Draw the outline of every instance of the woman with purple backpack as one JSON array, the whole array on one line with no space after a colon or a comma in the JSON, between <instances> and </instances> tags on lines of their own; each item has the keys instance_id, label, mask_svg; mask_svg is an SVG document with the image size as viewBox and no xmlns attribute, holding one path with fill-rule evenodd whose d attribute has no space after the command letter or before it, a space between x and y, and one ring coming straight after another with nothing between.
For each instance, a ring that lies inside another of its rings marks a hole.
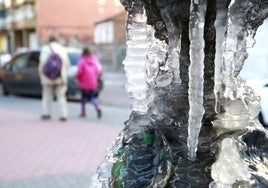
<instances>
[{"instance_id":1,"label":"woman with purple backpack","mask_svg":"<svg viewBox=\"0 0 268 188\"><path fill-rule=\"evenodd\" d=\"M80 116L85 118L86 114L86 108L85 106L88 99L94 106L96 110L98 119L99 118L101 118L101 110L100 110L98 101L96 97L95 93L98 87L98 78L101 73L101 68L99 63L95 55L92 54L90 50L87 47L83 49L83 51L82 55L78 61L78 67L77 76L78 84L81 89L81 105L82 107Z\"/></svg>"}]
</instances>

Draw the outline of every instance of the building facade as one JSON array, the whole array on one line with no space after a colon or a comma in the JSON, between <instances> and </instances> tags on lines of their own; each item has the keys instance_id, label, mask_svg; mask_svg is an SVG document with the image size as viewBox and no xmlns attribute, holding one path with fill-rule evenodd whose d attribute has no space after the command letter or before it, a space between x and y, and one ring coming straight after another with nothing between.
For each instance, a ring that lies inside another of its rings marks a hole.
<instances>
[{"instance_id":1,"label":"building facade","mask_svg":"<svg viewBox=\"0 0 268 188\"><path fill-rule=\"evenodd\" d=\"M121 11L121 12L106 18L95 23L94 37L94 41L97 55L104 67L108 69L119 70L123 69L122 62L125 58L126 52L126 20L127 14L125 11Z\"/></svg>"},{"instance_id":2,"label":"building facade","mask_svg":"<svg viewBox=\"0 0 268 188\"><path fill-rule=\"evenodd\" d=\"M6 17L5 2L4 0L0 0L0 52L3 52L8 51L8 47L7 43L8 39L7 34L7 26Z\"/></svg>"},{"instance_id":3,"label":"building facade","mask_svg":"<svg viewBox=\"0 0 268 188\"><path fill-rule=\"evenodd\" d=\"M8 42L11 52L14 52L22 47L35 48L47 42L49 36L54 35L59 39L61 43L67 46L76 46L93 43L94 37L94 23L98 20L107 17L123 10L123 8L118 0L75 0L77 1L69 0L5 0L5 11L7 12L6 19L7 17Z\"/></svg>"},{"instance_id":4,"label":"building facade","mask_svg":"<svg viewBox=\"0 0 268 188\"><path fill-rule=\"evenodd\" d=\"M8 46L10 52L13 52L19 48L26 47L31 47L33 48L38 46L38 42L36 34L36 29L37 23L35 5L36 1L34 0L5 0L6 18L7 24Z\"/></svg>"}]
</instances>

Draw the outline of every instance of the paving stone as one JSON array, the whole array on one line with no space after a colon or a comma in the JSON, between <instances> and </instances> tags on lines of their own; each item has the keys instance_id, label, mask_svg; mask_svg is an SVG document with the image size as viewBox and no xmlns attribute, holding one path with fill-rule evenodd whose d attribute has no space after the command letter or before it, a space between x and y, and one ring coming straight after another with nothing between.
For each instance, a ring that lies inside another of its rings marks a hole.
<instances>
[{"instance_id":1,"label":"paving stone","mask_svg":"<svg viewBox=\"0 0 268 188\"><path fill-rule=\"evenodd\" d=\"M0 96L0 184L0 188L89 188L91 178L90 174L95 172L100 163L104 161L105 149L111 147L114 140L123 128L122 117L114 118L120 113L125 116L129 112L125 109L117 109L108 107L103 109L104 114L111 114L106 116L102 120L93 119L93 117L82 119L77 116L71 115L67 122L61 123L54 117L49 121L42 121L39 114L40 101L26 100L16 102L17 98L5 98L5 102ZM74 109L79 109L80 104L70 104L70 113ZM20 107L13 108L17 102L24 106L29 106L32 108ZM94 108L88 110L94 113Z\"/></svg>"}]
</instances>

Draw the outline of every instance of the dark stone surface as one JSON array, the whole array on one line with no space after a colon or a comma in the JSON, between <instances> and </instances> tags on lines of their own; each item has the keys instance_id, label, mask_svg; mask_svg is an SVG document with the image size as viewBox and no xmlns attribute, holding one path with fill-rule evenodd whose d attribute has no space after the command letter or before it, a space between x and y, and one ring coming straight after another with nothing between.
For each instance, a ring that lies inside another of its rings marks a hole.
<instances>
[{"instance_id":1,"label":"dark stone surface","mask_svg":"<svg viewBox=\"0 0 268 188\"><path fill-rule=\"evenodd\" d=\"M205 18L204 39L205 43L204 76L204 102L205 114L203 118L203 123L199 137L199 141L196 159L193 161L188 159L187 147L189 103L188 98L188 84L189 80L188 71L190 63L189 49L190 51L189 30L190 0L120 0L129 14L128 18L130 21L134 14L143 12L144 5L148 19L147 24L151 25L156 30L155 37L170 44L171 39L176 40L176 36L181 36L180 66L180 70L182 82L179 84L172 83L168 86L164 87L150 86L149 90L155 95L153 101L149 105L148 113L144 115L138 115L133 112L127 122L122 143L122 147L116 157L118 159L113 168L113 187L152 187L152 185L159 185L156 187L192 187L207 188L212 181L211 174L211 166L216 160L222 139L229 137L240 139L249 146L245 153L241 152L244 160L248 160L252 173L257 172L256 165L251 165L253 160L268 166L266 159L268 150L267 135L259 130L246 129L234 130L224 130L220 135L213 127L211 122L217 117L214 111L215 96L214 98L214 67L216 31L215 26L216 16L218 12L226 12L231 1L229 0L208 0L207 12ZM234 10L242 8L246 13L244 30L251 28L255 31L268 15L268 0L237 0L232 8ZM268 186L267 179L254 174L254 183L251 185L263 188ZM144 135L149 135L149 140L145 139ZM239 186L241 182L237 182L235 186ZM166 179L166 183L160 181ZM172 26L171 30L167 25ZM171 161L170 170L168 167Z\"/></svg>"}]
</instances>

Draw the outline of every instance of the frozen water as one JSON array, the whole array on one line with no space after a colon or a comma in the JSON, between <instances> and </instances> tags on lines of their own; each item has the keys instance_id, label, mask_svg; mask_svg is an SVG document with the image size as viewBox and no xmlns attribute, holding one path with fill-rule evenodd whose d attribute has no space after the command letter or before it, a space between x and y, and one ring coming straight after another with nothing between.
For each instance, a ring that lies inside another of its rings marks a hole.
<instances>
[{"instance_id":1,"label":"frozen water","mask_svg":"<svg viewBox=\"0 0 268 188\"><path fill-rule=\"evenodd\" d=\"M128 40L127 43L128 47L127 51L127 55L123 63L127 78L127 83L126 88L129 95L130 106L132 110L142 113L146 113L148 108L148 102L146 98L147 85L146 78L146 58L148 46L146 42L143 42L148 39L147 26L146 22L147 18L145 14L145 10L139 10L144 13L138 13L129 18L129 22L127 26L128 30L127 31Z\"/></svg>"},{"instance_id":2,"label":"frozen water","mask_svg":"<svg viewBox=\"0 0 268 188\"><path fill-rule=\"evenodd\" d=\"M120 0L128 12L127 29L127 56L124 63L128 83L126 87L129 97L132 111L124 129L106 156L106 161L100 165L94 180L94 187L199 187L222 188L232 187L263 188L268 187L268 133L259 122L257 118L260 109L259 98L254 92L238 75L247 56L246 49L254 44L253 38L258 27L268 15L268 0L207 0L174 1L158 0L154 1L138 0Z\"/></svg>"},{"instance_id":3,"label":"frozen water","mask_svg":"<svg viewBox=\"0 0 268 188\"><path fill-rule=\"evenodd\" d=\"M248 24L245 18L250 10L253 6L250 0L242 1L238 1L232 0L228 8L227 17L226 35L224 43L223 62L223 80L225 87L224 96L232 100L236 99L237 95L236 82L237 77L241 70L243 66L244 62L247 57L247 47L251 47L255 43L253 38L255 31Z\"/></svg>"},{"instance_id":4,"label":"frozen water","mask_svg":"<svg viewBox=\"0 0 268 188\"><path fill-rule=\"evenodd\" d=\"M175 27L172 19L174 19L169 16L169 11L167 8L163 8L162 10L161 8L161 14L166 24L166 25L168 32L169 43L168 50L168 57L166 61L167 66L170 68L173 74L175 83L179 83L181 82L179 64L180 61L179 58L181 46L181 40L180 35L176 35L176 27Z\"/></svg>"},{"instance_id":5,"label":"frozen water","mask_svg":"<svg viewBox=\"0 0 268 188\"><path fill-rule=\"evenodd\" d=\"M222 97L222 93L223 87L222 89L223 69L223 44L225 36L226 24L227 12L222 11L217 14L215 22L216 34L216 46L215 63L214 82L215 103L215 112L218 113L220 112L220 98Z\"/></svg>"},{"instance_id":6,"label":"frozen water","mask_svg":"<svg viewBox=\"0 0 268 188\"><path fill-rule=\"evenodd\" d=\"M227 138L223 140L222 139L219 156L217 162L212 165L212 177L216 183L217 181L218 183L218 187L232 188L232 185L237 181L250 181L251 176L249 172L249 169L247 163L243 160L242 160L240 156L239 151L243 149L244 149L245 151L246 147L245 145L240 146L239 141L237 141L231 138Z\"/></svg>"},{"instance_id":7,"label":"frozen water","mask_svg":"<svg viewBox=\"0 0 268 188\"><path fill-rule=\"evenodd\" d=\"M167 46L166 44L161 42L162 41L155 40L154 36L152 36L152 43L149 48L147 56L148 62L146 72L147 76L147 80L148 84L153 85L155 85L155 79L157 76L159 72L159 67L161 63L162 65L164 61L165 63L166 54L166 50Z\"/></svg>"},{"instance_id":8,"label":"frozen water","mask_svg":"<svg viewBox=\"0 0 268 188\"><path fill-rule=\"evenodd\" d=\"M190 57L191 63L189 69L189 105L190 105L188 125L189 126L188 131L188 141L187 139L189 154L190 159L196 159L196 153L198 141L198 137L202 123L202 118L204 113L203 100L203 89L204 77L203 79L204 71L204 36L203 38L204 28L205 16L207 4L206 0L201 0L196 5L193 1L191 4L190 21L189 26L190 42L191 40L190 47Z\"/></svg>"}]
</instances>

